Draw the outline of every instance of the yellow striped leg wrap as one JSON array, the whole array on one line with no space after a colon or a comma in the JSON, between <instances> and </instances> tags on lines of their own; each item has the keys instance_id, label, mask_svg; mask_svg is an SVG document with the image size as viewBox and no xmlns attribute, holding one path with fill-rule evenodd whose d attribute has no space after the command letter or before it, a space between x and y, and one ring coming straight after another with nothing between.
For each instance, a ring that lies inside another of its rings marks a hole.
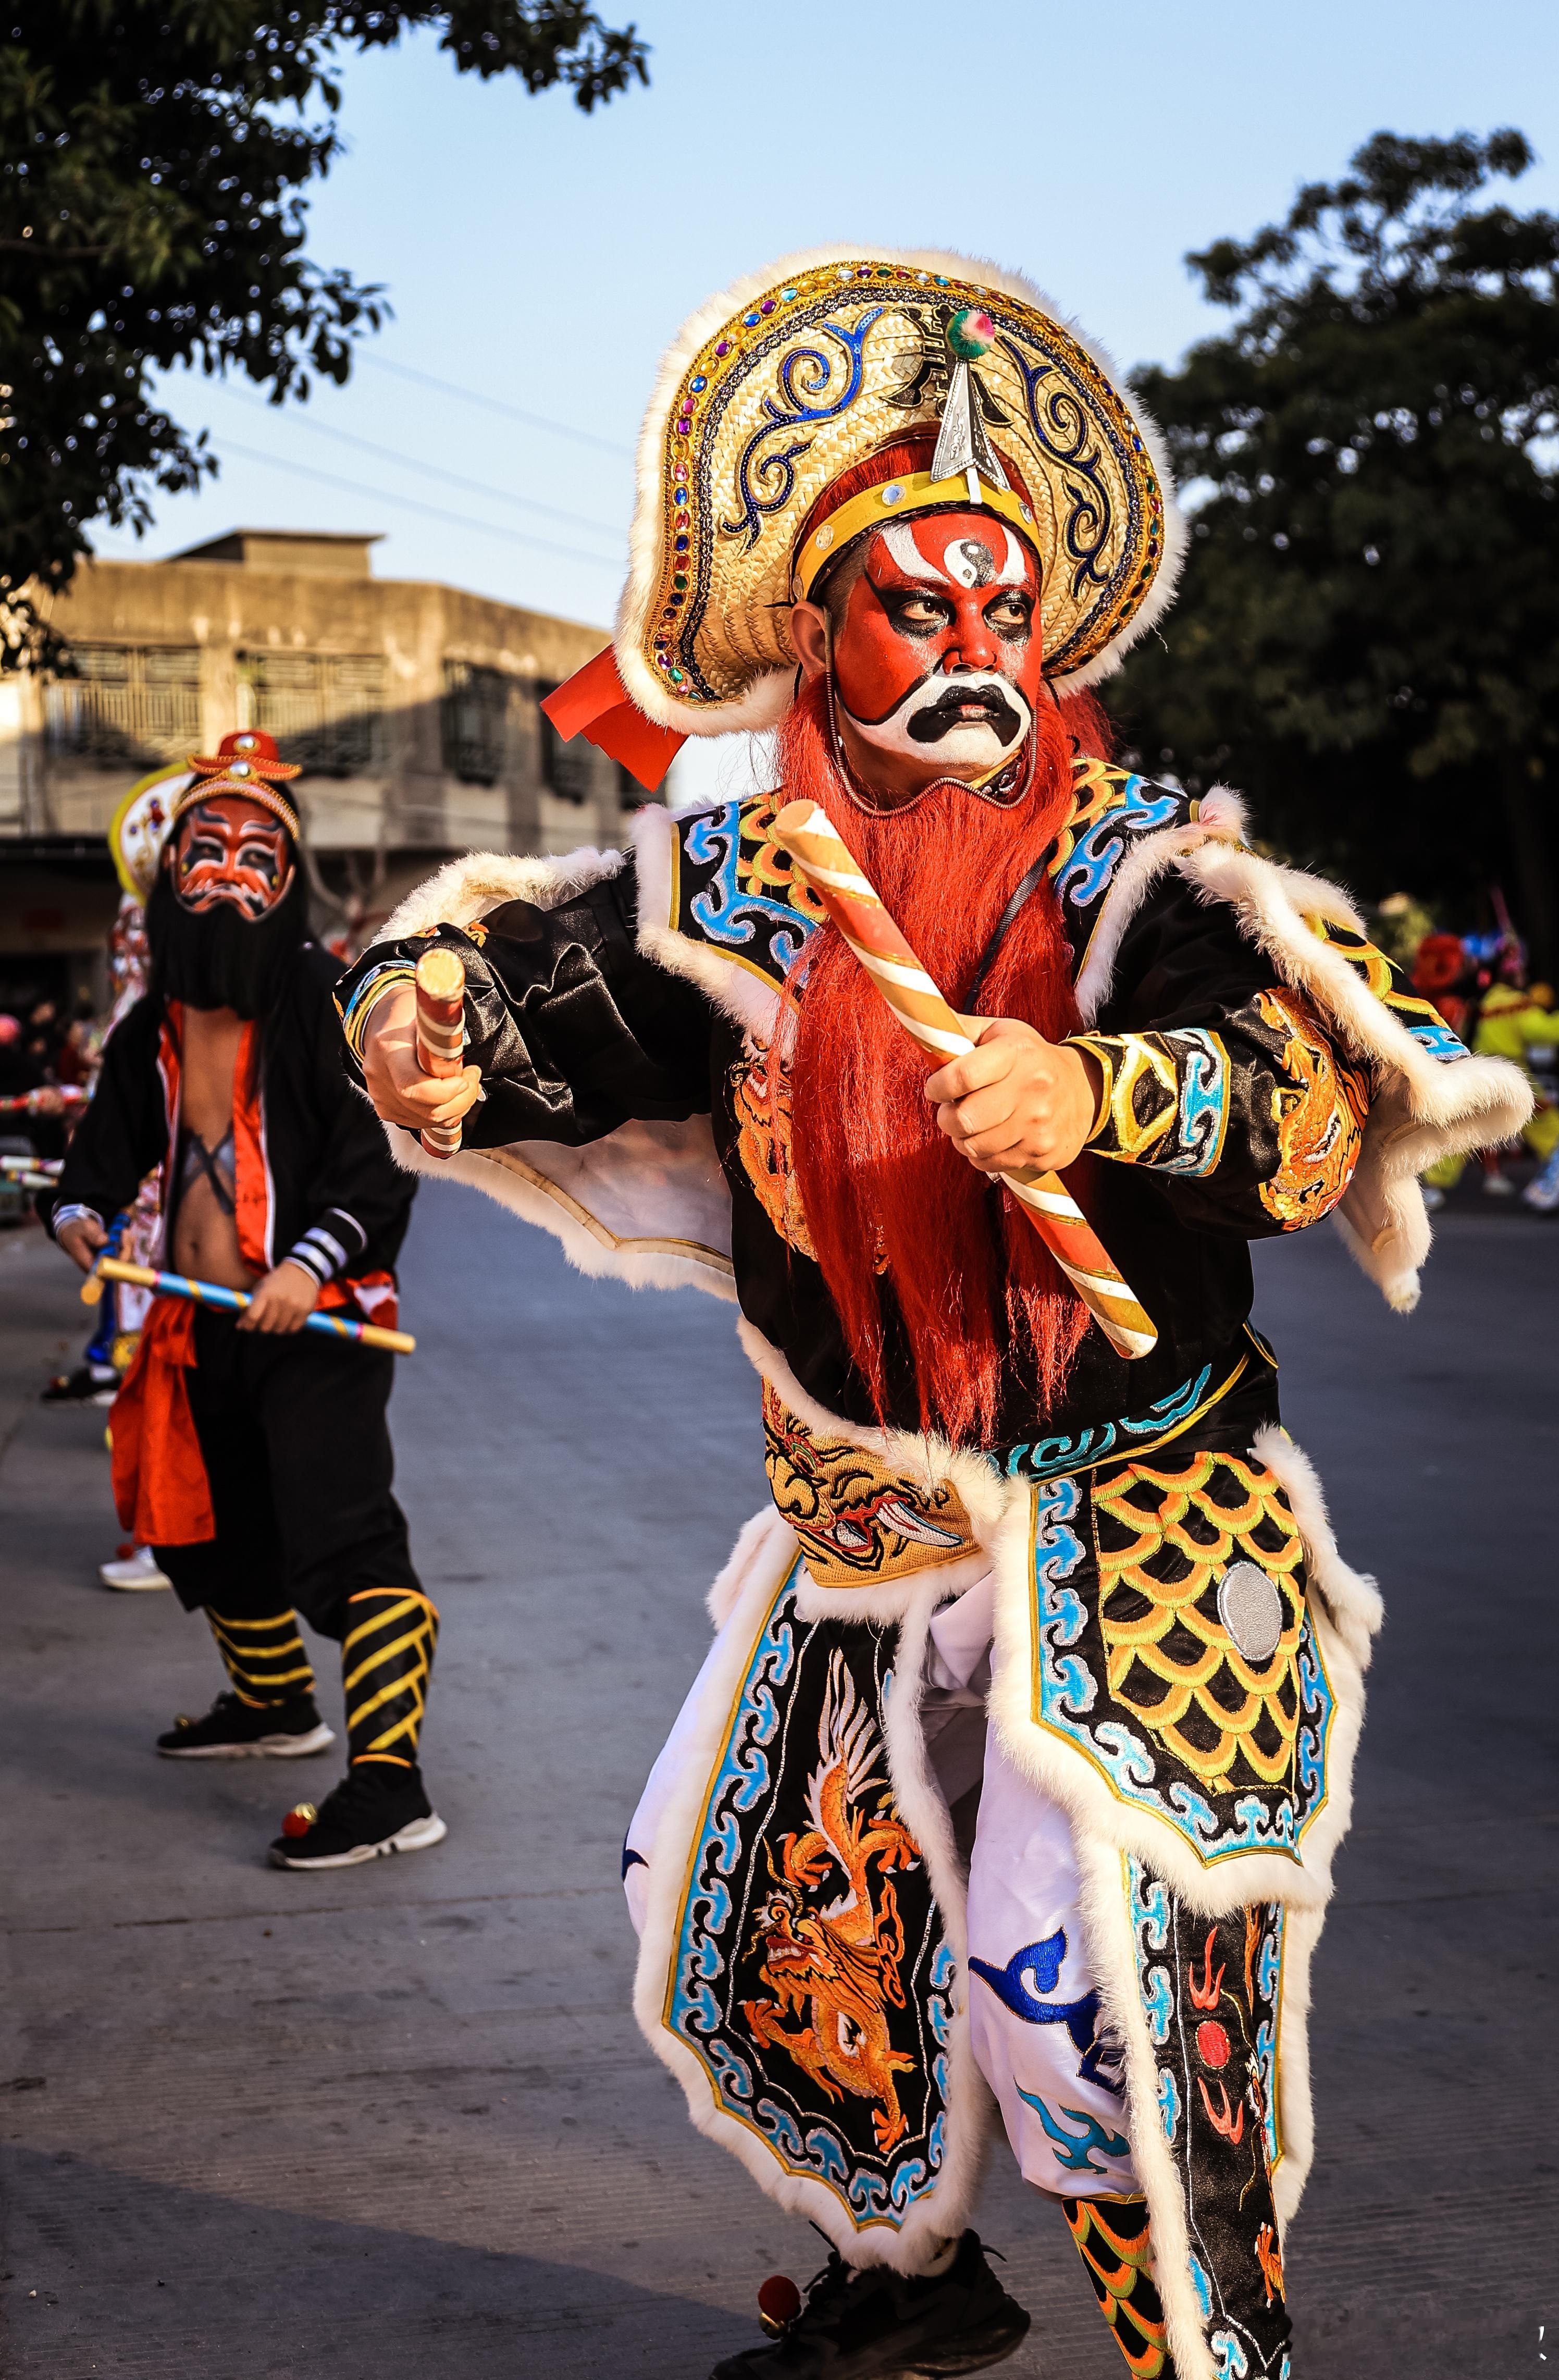
<instances>
[{"instance_id":1,"label":"yellow striped leg wrap","mask_svg":"<svg viewBox=\"0 0 1559 2380\"><path fill-rule=\"evenodd\" d=\"M314 1692L315 1676L299 1633L296 1614L290 1608L262 1619L229 1619L208 1608L207 1617L236 1694L248 1707L266 1708Z\"/></svg>"},{"instance_id":2,"label":"yellow striped leg wrap","mask_svg":"<svg viewBox=\"0 0 1559 2380\"><path fill-rule=\"evenodd\" d=\"M1164 2312L1155 2284L1146 2201L1142 2198L1063 2201L1065 2215L1106 2320L1131 2374L1139 2380L1174 2380L1174 2366L1166 2348Z\"/></svg>"},{"instance_id":3,"label":"yellow striped leg wrap","mask_svg":"<svg viewBox=\"0 0 1559 2380\"><path fill-rule=\"evenodd\" d=\"M438 1631L438 1610L426 1596L408 1590L367 1590L349 1598L350 1627L343 1644L343 1676L351 1766L370 1762L411 1767L417 1765L418 1738Z\"/></svg>"}]
</instances>

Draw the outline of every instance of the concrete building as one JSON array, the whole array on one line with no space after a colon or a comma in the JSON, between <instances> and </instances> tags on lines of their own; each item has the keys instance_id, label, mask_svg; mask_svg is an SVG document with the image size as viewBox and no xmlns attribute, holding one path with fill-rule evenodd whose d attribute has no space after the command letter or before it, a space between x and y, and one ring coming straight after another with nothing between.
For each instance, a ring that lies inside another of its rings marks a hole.
<instances>
[{"instance_id":1,"label":"concrete building","mask_svg":"<svg viewBox=\"0 0 1559 2380\"><path fill-rule=\"evenodd\" d=\"M563 744L539 711L540 698L603 647L607 633L433 583L375 579L369 567L372 535L241 529L162 563L98 561L84 565L53 615L69 658L64 670L42 676L0 677L0 1007L30 986L56 1000L102 990L103 940L118 897L103 837L117 801L138 776L247 725L267 730L307 771L296 789L315 863L320 929L366 929L441 858L473 847L552 852L619 843L643 790L581 738Z\"/></svg>"}]
</instances>

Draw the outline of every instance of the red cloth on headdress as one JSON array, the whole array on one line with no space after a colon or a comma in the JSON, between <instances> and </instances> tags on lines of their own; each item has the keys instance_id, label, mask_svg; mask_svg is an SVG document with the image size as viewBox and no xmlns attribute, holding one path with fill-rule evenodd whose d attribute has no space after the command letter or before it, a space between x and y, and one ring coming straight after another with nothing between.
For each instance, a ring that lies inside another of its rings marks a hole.
<instances>
[{"instance_id":1,"label":"red cloth on headdress","mask_svg":"<svg viewBox=\"0 0 1559 2380\"><path fill-rule=\"evenodd\" d=\"M134 1359L113 1405L111 1425L113 1488L120 1524L138 1545L175 1546L210 1541L217 1534L208 1476L192 1417L185 1374L196 1362L193 1305L181 1298L157 1296L151 1303Z\"/></svg>"},{"instance_id":2,"label":"red cloth on headdress","mask_svg":"<svg viewBox=\"0 0 1559 2380\"><path fill-rule=\"evenodd\" d=\"M683 733L657 725L633 702L621 678L613 649L610 645L542 701L541 709L565 741L579 734L624 767L649 792L658 791L686 736Z\"/></svg>"}]
</instances>

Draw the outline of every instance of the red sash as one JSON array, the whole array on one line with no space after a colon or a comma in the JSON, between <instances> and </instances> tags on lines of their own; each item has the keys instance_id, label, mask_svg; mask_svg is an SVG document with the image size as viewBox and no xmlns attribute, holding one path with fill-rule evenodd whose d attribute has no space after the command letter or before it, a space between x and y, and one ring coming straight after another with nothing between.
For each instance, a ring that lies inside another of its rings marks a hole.
<instances>
[{"instance_id":1,"label":"red sash","mask_svg":"<svg viewBox=\"0 0 1559 2380\"><path fill-rule=\"evenodd\" d=\"M183 1546L214 1539L216 1527L208 1478L191 1414L185 1373L195 1365L194 1305L185 1299L158 1295L151 1305L136 1355L114 1402L111 1426L113 1485L119 1524L138 1545Z\"/></svg>"}]
</instances>

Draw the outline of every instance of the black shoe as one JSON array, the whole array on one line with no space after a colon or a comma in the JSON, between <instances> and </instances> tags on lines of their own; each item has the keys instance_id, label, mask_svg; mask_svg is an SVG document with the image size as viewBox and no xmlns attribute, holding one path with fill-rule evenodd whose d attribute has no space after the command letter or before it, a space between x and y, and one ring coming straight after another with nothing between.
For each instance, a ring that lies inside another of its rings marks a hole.
<instances>
[{"instance_id":1,"label":"black shoe","mask_svg":"<svg viewBox=\"0 0 1559 2380\"><path fill-rule=\"evenodd\" d=\"M111 1404L116 1397L121 1376L112 1365L83 1364L71 1373L55 1376L41 1392L41 1402Z\"/></svg>"},{"instance_id":2,"label":"black shoe","mask_svg":"<svg viewBox=\"0 0 1559 2380\"><path fill-rule=\"evenodd\" d=\"M256 1708L230 1692L221 1694L205 1716L198 1719L181 1716L172 1730L157 1738L157 1750L166 1757L193 1759L296 1758L323 1752L335 1742L334 1733L322 1722L311 1695L296 1695L278 1704Z\"/></svg>"},{"instance_id":3,"label":"black shoe","mask_svg":"<svg viewBox=\"0 0 1559 2380\"><path fill-rule=\"evenodd\" d=\"M447 1828L432 1810L418 1770L388 1769L376 1766L350 1771L316 1811L311 1803L300 1803L285 1817L283 1834L271 1844L269 1857L273 1866L308 1871L359 1864L381 1856L431 1847L445 1838Z\"/></svg>"},{"instance_id":4,"label":"black shoe","mask_svg":"<svg viewBox=\"0 0 1559 2380\"><path fill-rule=\"evenodd\" d=\"M977 2371L1003 2361L1016 2350L1030 2327L1030 2315L1006 2292L987 2264L976 2233L965 2230L948 2270L932 2277L906 2277L882 2265L853 2273L836 2251L810 2287L806 2303L775 2345L754 2348L719 2362L711 2380L934 2380Z\"/></svg>"}]
</instances>

